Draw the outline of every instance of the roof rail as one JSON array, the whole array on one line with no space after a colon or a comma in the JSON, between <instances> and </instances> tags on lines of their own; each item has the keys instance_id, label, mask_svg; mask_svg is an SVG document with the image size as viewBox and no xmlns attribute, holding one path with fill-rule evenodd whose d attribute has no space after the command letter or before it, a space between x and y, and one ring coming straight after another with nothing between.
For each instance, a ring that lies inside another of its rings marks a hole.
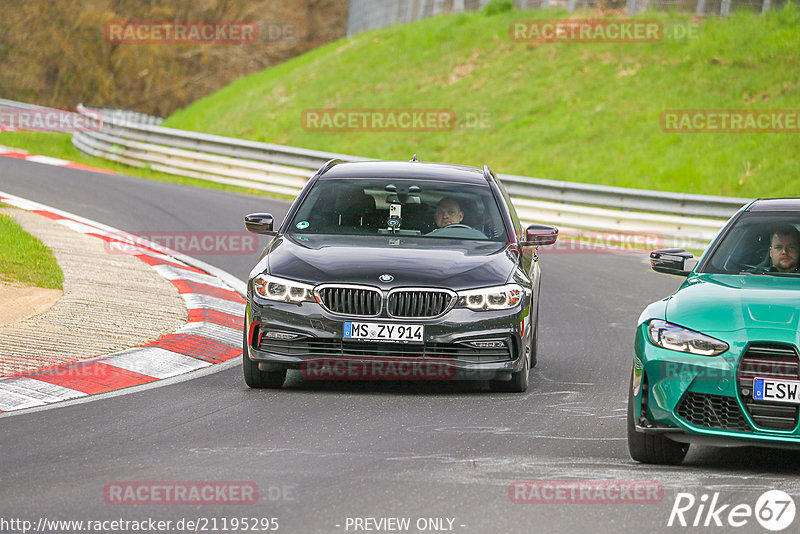
<instances>
[{"instance_id":1,"label":"roof rail","mask_svg":"<svg viewBox=\"0 0 800 534\"><path fill-rule=\"evenodd\" d=\"M483 175L486 180L491 183L491 182L495 181L493 174L488 165L485 164L483 168Z\"/></svg>"},{"instance_id":2,"label":"roof rail","mask_svg":"<svg viewBox=\"0 0 800 534\"><path fill-rule=\"evenodd\" d=\"M337 164L343 163L343 159L335 158L330 160L329 160L317 171L316 175L320 176L324 174Z\"/></svg>"}]
</instances>

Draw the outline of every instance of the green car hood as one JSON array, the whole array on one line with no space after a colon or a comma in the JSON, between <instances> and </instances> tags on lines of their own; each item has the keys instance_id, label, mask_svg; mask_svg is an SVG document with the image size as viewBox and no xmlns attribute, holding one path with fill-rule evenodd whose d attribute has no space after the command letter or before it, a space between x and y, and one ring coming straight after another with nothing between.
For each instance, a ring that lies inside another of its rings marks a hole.
<instances>
[{"instance_id":1,"label":"green car hood","mask_svg":"<svg viewBox=\"0 0 800 534\"><path fill-rule=\"evenodd\" d=\"M800 320L800 278L764 275L692 274L676 293L668 300L666 308L666 321L704 333L717 332L729 332L741 330L787 330L797 333Z\"/></svg>"}]
</instances>

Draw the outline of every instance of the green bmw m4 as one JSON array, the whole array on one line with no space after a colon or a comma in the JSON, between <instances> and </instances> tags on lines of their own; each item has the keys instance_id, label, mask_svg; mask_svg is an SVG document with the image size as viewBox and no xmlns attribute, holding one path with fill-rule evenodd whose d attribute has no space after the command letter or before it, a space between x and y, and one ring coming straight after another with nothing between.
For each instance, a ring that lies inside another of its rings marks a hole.
<instances>
[{"instance_id":1,"label":"green bmw m4","mask_svg":"<svg viewBox=\"0 0 800 534\"><path fill-rule=\"evenodd\" d=\"M683 460L691 443L724 446L754 446L800 448L798 413L800 405L799 349L800 345L800 230L800 198L756 200L741 209L723 228L698 261L682 249L660 249L649 254L653 270L688 277L675 294L649 305L639 317L635 338L635 352L628 404L628 446L632 459L646 463L677 464Z\"/></svg>"}]
</instances>

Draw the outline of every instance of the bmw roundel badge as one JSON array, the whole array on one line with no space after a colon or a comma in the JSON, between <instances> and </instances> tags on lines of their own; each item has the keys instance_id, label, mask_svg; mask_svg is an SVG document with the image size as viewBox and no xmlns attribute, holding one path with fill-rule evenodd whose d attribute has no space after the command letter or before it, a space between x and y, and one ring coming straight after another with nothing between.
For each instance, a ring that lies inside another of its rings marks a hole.
<instances>
[{"instance_id":1,"label":"bmw roundel badge","mask_svg":"<svg viewBox=\"0 0 800 534\"><path fill-rule=\"evenodd\" d=\"M395 278L391 275L389 274L382 274L381 276L380 274L379 280L386 283L390 282Z\"/></svg>"}]
</instances>

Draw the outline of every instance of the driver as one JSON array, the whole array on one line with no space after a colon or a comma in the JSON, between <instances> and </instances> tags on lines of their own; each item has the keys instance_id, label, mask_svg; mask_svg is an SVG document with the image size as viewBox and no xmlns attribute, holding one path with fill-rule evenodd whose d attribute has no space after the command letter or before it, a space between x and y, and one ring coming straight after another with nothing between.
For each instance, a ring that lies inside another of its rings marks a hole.
<instances>
[{"instance_id":1,"label":"driver","mask_svg":"<svg viewBox=\"0 0 800 534\"><path fill-rule=\"evenodd\" d=\"M434 217L437 228L442 228L449 225L461 223L464 217L464 213L459 203L451 197L446 197L438 201Z\"/></svg>"},{"instance_id":2,"label":"driver","mask_svg":"<svg viewBox=\"0 0 800 534\"><path fill-rule=\"evenodd\" d=\"M786 224L776 228L772 235L769 252L770 264L768 271L775 272L798 272L798 261L800 258L800 233L794 225Z\"/></svg>"}]
</instances>

